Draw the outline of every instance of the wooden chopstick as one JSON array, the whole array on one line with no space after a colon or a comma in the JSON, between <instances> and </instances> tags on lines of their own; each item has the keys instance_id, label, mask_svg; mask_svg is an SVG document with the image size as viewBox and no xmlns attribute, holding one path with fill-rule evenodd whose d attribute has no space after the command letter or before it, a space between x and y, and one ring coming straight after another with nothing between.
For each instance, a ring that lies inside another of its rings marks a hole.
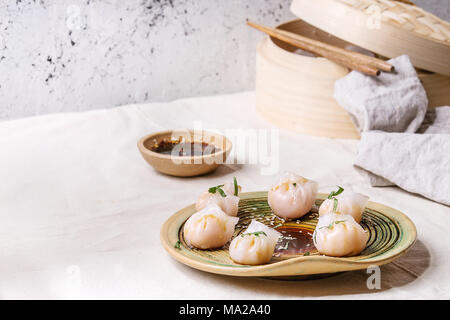
<instances>
[{"instance_id":1,"label":"wooden chopstick","mask_svg":"<svg viewBox=\"0 0 450 320\"><path fill-rule=\"evenodd\" d=\"M380 75L380 70L388 72L392 72L395 68L383 60L352 51L341 48L316 40L283 30L266 27L249 21L246 21L248 25L265 33L273 37L288 43L294 46L326 58L351 69L359 71L369 75L376 76Z\"/></svg>"},{"instance_id":2,"label":"wooden chopstick","mask_svg":"<svg viewBox=\"0 0 450 320\"><path fill-rule=\"evenodd\" d=\"M411 5L415 6L413 5L416 5L412 2L408 0L394 0L396 1Z\"/></svg>"}]
</instances>

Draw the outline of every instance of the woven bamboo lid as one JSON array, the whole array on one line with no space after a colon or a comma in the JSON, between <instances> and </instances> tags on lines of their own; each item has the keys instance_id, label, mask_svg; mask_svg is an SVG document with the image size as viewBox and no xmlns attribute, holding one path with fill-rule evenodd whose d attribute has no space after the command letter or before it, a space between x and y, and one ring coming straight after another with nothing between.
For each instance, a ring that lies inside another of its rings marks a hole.
<instances>
[{"instance_id":1,"label":"woven bamboo lid","mask_svg":"<svg viewBox=\"0 0 450 320\"><path fill-rule=\"evenodd\" d=\"M413 64L419 68L446 75L450 75L450 23L446 22L416 6L410 5L399 1L387 0L292 0L291 11L297 16L318 28L356 45L367 49L383 56L391 58L404 54L409 55Z\"/></svg>"}]
</instances>

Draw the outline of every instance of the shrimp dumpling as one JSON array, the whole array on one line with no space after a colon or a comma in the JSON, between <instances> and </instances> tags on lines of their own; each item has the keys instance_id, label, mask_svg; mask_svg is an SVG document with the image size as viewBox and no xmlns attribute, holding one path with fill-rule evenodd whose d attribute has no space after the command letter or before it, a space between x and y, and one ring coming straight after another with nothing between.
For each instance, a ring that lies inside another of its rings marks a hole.
<instances>
[{"instance_id":1,"label":"shrimp dumpling","mask_svg":"<svg viewBox=\"0 0 450 320\"><path fill-rule=\"evenodd\" d=\"M314 244L319 252L320 253L325 255L337 257L352 256L359 254L365 247L368 240L368 235L361 226L355 220L351 215L333 213L329 213L319 217L319 220L313 235Z\"/></svg>"},{"instance_id":2,"label":"shrimp dumpling","mask_svg":"<svg viewBox=\"0 0 450 320\"><path fill-rule=\"evenodd\" d=\"M186 221L183 230L185 241L191 246L202 249L211 249L220 247L226 244L232 237L235 230L235 226L238 222L239 218L230 216L225 213L216 205L211 205L195 213Z\"/></svg>"},{"instance_id":3,"label":"shrimp dumpling","mask_svg":"<svg viewBox=\"0 0 450 320\"><path fill-rule=\"evenodd\" d=\"M235 237L231 242L229 248L229 252L232 259L234 261L241 264L252 265L258 265L266 263L270 261L281 233L253 219L248 228L240 235Z\"/></svg>"},{"instance_id":4,"label":"shrimp dumpling","mask_svg":"<svg viewBox=\"0 0 450 320\"><path fill-rule=\"evenodd\" d=\"M240 196L241 186L237 185L236 179L234 179L234 183L228 183L211 188L207 191L203 192L197 200L196 205L196 210L199 211L205 208L211 204L215 204L221 208L226 214L233 217L237 216L238 210L238 205L240 200Z\"/></svg>"},{"instance_id":5,"label":"shrimp dumpling","mask_svg":"<svg viewBox=\"0 0 450 320\"><path fill-rule=\"evenodd\" d=\"M287 173L280 181L280 182L271 188L268 193L268 201L269 205L275 214L283 218L294 219L301 217L310 211L315 202L318 188L318 183L295 174L291 173Z\"/></svg>"},{"instance_id":6,"label":"shrimp dumpling","mask_svg":"<svg viewBox=\"0 0 450 320\"><path fill-rule=\"evenodd\" d=\"M369 197L359 193L352 193L344 192L334 197L338 200L338 203L336 213L347 214L352 216L356 222L360 223L362 218L363 211L368 201ZM319 216L329 213L333 212L334 203L334 199L326 199L319 208Z\"/></svg>"}]
</instances>

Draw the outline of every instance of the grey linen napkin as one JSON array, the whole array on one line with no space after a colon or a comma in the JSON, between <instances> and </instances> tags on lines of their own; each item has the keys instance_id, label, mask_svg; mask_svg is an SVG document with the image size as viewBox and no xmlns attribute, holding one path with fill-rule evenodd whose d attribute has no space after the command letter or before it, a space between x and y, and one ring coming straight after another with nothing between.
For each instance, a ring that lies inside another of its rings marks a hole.
<instances>
[{"instance_id":1,"label":"grey linen napkin","mask_svg":"<svg viewBox=\"0 0 450 320\"><path fill-rule=\"evenodd\" d=\"M407 191L423 195L425 197L450 206L450 134L444 134L388 133L377 131L363 132L358 150L358 154L354 164L367 172L370 184L374 186L385 186L394 184Z\"/></svg>"},{"instance_id":2,"label":"grey linen napkin","mask_svg":"<svg viewBox=\"0 0 450 320\"><path fill-rule=\"evenodd\" d=\"M335 83L335 97L339 104L349 112L361 133L361 139L358 149L358 153L354 164L357 169L368 181L373 186L387 186L396 185L409 192L416 193L435 201L445 204L450 206L450 107L446 106L427 110L428 102L423 88L407 56L402 56L388 61L396 67L396 74L383 73L377 78L367 76L355 71Z\"/></svg>"},{"instance_id":3,"label":"grey linen napkin","mask_svg":"<svg viewBox=\"0 0 450 320\"><path fill-rule=\"evenodd\" d=\"M352 71L346 76L336 81L335 86L334 96L337 102L348 111L351 116L353 121L360 132L374 130L380 130L388 132L409 132L414 133L420 126L424 118L428 104L426 93L408 56L403 55L388 61L396 68L393 73L383 73L377 77L368 76L356 71Z\"/></svg>"}]
</instances>

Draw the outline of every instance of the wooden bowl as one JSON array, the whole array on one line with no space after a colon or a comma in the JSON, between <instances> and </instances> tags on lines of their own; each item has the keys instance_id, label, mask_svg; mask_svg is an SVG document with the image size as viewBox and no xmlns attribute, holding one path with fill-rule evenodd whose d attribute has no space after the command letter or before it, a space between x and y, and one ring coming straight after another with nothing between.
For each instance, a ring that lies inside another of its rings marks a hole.
<instances>
[{"instance_id":1,"label":"wooden bowl","mask_svg":"<svg viewBox=\"0 0 450 320\"><path fill-rule=\"evenodd\" d=\"M312 279L335 273L347 271L365 269L370 266L387 264L403 255L416 241L416 229L412 221L404 214L390 207L370 201L364 211L361 225L369 234L369 239L364 250L357 256L339 258L320 255L312 244L306 253L294 254L288 252L278 257L274 256L268 264L253 266L237 264L231 260L227 246L214 250L202 250L189 247L186 243L182 231L185 221L196 211L194 204L179 211L170 217L161 228L160 239L162 244L169 254L178 261L191 267L208 272L226 275L246 277L265 277L285 279ZM283 228L290 229L298 228L304 232L313 233L318 219L317 213L312 212L296 220L284 223L274 215L267 202L267 192L252 192L241 194L238 214L239 220L235 230L234 236L238 236L247 226L253 218L282 232ZM327 194L318 194L316 202L317 207L326 198Z\"/></svg>"},{"instance_id":2,"label":"wooden bowl","mask_svg":"<svg viewBox=\"0 0 450 320\"><path fill-rule=\"evenodd\" d=\"M168 175L183 177L189 177L201 175L214 171L219 165L224 163L231 150L232 146L231 141L224 136L213 132L188 130L172 130L153 133L145 136L138 141L138 149L143 157L155 170ZM185 142L204 142L214 145L217 150L210 154L206 154L193 156L173 156L169 154L162 154L151 150L155 145L160 143L165 140L167 141L174 140L182 140Z\"/></svg>"}]
</instances>

